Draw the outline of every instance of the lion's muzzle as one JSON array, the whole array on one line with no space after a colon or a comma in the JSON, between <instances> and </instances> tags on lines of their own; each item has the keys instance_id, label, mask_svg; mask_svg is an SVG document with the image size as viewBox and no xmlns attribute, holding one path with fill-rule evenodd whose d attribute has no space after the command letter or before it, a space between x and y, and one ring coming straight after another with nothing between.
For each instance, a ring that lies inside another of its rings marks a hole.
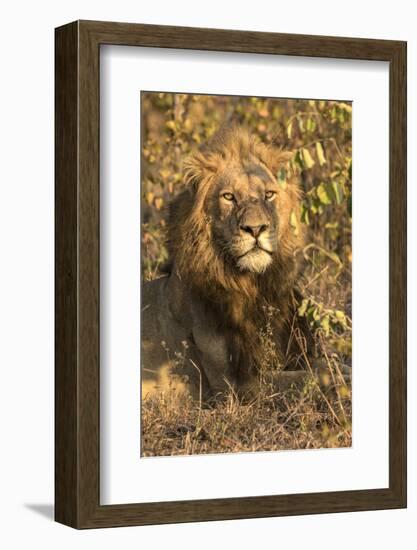
<instances>
[{"instance_id":1,"label":"lion's muzzle","mask_svg":"<svg viewBox=\"0 0 417 550\"><path fill-rule=\"evenodd\" d=\"M268 229L269 225L270 224L264 224L260 225L240 225L240 230L244 232L248 233L254 237L256 239L258 238L260 234Z\"/></svg>"},{"instance_id":2,"label":"lion's muzzle","mask_svg":"<svg viewBox=\"0 0 417 550\"><path fill-rule=\"evenodd\" d=\"M272 262L272 255L276 248L275 227L276 225L266 208L257 201L253 201L240 211L238 217L238 233L235 238L233 247L237 260L237 266L242 271L249 271L257 273L263 273Z\"/></svg>"},{"instance_id":3,"label":"lion's muzzle","mask_svg":"<svg viewBox=\"0 0 417 550\"><path fill-rule=\"evenodd\" d=\"M256 238L270 227L271 218L267 210L257 200L256 202L252 202L241 210L238 215L239 228L241 232L250 234Z\"/></svg>"}]
</instances>

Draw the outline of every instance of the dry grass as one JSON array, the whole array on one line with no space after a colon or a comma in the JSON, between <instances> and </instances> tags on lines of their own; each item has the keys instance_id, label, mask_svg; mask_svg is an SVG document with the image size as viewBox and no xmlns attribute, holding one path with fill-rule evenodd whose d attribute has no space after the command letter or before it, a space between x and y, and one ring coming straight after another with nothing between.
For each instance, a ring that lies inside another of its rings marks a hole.
<instances>
[{"instance_id":1,"label":"dry grass","mask_svg":"<svg viewBox=\"0 0 417 550\"><path fill-rule=\"evenodd\" d=\"M232 392L219 404L202 407L197 402L171 391L157 398L146 399L142 406L142 456L163 456L304 449L346 447L351 446L351 388L338 380L339 386L335 389L325 392L315 380L309 380L302 389L293 388L282 393L268 394L268 387L264 387L259 396L250 403L241 403ZM332 368L331 376L337 376Z\"/></svg>"},{"instance_id":2,"label":"dry grass","mask_svg":"<svg viewBox=\"0 0 417 550\"><path fill-rule=\"evenodd\" d=\"M351 384L342 373L343 367L340 353L326 351L327 341L319 331L316 335L323 359L318 377L313 372L312 366L308 363L311 374L300 387L294 385L289 389L277 392L269 375L274 369L274 345L269 323L262 332L264 359L258 375L258 395L249 401L240 399L231 389L223 399L209 404L202 404L181 393L171 389L159 395L146 398L142 403L142 456L164 456L284 450L345 447L351 446L352 439L351 420ZM179 364L185 360L183 353L177 352Z\"/></svg>"}]
</instances>

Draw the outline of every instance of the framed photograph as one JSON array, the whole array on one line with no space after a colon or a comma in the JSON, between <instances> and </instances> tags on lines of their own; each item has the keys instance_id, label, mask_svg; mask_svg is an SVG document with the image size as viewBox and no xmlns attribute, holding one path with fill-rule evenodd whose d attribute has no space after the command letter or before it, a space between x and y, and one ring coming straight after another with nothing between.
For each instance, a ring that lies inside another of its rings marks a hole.
<instances>
[{"instance_id":1,"label":"framed photograph","mask_svg":"<svg viewBox=\"0 0 417 550\"><path fill-rule=\"evenodd\" d=\"M406 42L84 21L77 21L56 29L56 497L55 520L76 528L90 528L398 508L406 507Z\"/></svg>"}]
</instances>

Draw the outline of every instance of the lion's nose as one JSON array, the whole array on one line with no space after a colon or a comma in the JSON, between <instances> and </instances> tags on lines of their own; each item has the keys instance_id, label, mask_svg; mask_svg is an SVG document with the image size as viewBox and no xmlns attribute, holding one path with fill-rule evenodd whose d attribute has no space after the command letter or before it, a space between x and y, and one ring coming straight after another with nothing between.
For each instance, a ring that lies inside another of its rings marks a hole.
<instances>
[{"instance_id":1,"label":"lion's nose","mask_svg":"<svg viewBox=\"0 0 417 550\"><path fill-rule=\"evenodd\" d=\"M263 224L261 225L240 225L241 230L250 234L255 238L256 238L263 232L268 229L268 224Z\"/></svg>"}]
</instances>

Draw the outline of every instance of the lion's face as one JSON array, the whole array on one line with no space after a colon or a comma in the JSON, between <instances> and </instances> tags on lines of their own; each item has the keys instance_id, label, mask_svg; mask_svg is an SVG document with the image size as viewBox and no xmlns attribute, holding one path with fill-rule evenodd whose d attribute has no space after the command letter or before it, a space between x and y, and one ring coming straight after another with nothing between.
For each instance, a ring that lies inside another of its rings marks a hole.
<instances>
[{"instance_id":1,"label":"lion's face","mask_svg":"<svg viewBox=\"0 0 417 550\"><path fill-rule=\"evenodd\" d=\"M171 203L168 224L170 257L178 273L203 291L209 280L212 287L239 288L255 279L262 281L265 277L246 277L251 274L258 275L274 271L283 277L283 270L290 272L293 268L295 251L302 245L304 232L299 223L300 192L297 179L291 169L290 161L294 153L263 143L245 129L236 126L221 130L199 151L189 157L184 164L185 187Z\"/></svg>"},{"instance_id":2,"label":"lion's face","mask_svg":"<svg viewBox=\"0 0 417 550\"><path fill-rule=\"evenodd\" d=\"M250 162L245 165L233 164L226 167L216 178L216 182L213 186L210 203L213 237L222 252L228 256L239 270L244 272L263 273L271 264L278 247L279 229L279 210L278 203L279 187L277 182L267 167L255 162Z\"/></svg>"}]
</instances>

